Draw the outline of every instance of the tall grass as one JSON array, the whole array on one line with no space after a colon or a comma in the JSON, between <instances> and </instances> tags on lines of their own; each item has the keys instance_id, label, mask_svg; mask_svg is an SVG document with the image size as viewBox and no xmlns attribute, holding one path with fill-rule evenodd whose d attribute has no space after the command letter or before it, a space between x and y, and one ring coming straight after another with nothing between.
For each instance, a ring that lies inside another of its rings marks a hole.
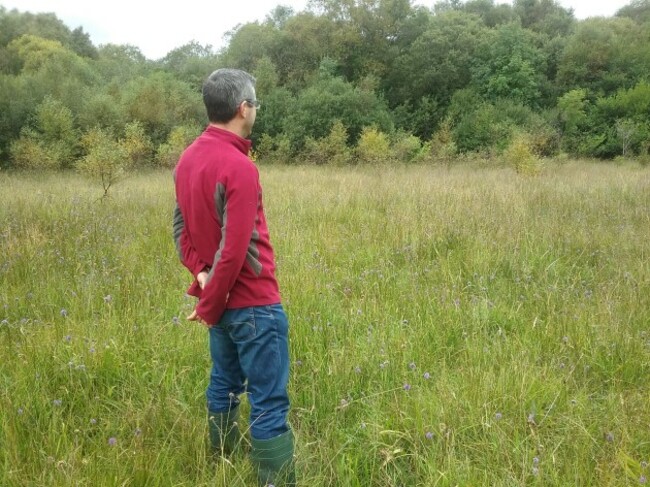
<instances>
[{"instance_id":1,"label":"tall grass","mask_svg":"<svg viewBox=\"0 0 650 487\"><path fill-rule=\"evenodd\" d=\"M297 436L297 463L300 486L407 486L640 485L650 472L650 173L637 167L571 163L547 168L536 178L522 177L507 169L261 167L266 211L278 262L278 275L291 326L291 420ZM207 458L204 390L210 365L205 330L184 320L194 303L183 295L190 278L178 262L171 239L172 183L169 173L138 175L117 185L110 199L97 200L102 191L74 175L0 175L0 486L254 486L254 475L244 452L216 463Z\"/></svg>"}]
</instances>

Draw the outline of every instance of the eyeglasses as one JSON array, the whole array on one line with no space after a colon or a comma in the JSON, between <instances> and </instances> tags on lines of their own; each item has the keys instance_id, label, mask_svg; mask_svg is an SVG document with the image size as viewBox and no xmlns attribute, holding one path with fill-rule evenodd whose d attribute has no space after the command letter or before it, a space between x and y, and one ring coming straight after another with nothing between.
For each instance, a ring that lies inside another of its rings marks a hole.
<instances>
[{"instance_id":1,"label":"eyeglasses","mask_svg":"<svg viewBox=\"0 0 650 487\"><path fill-rule=\"evenodd\" d=\"M261 102L258 100L254 100L244 99L246 100L242 100L250 106L252 106L258 109L261 107Z\"/></svg>"}]
</instances>

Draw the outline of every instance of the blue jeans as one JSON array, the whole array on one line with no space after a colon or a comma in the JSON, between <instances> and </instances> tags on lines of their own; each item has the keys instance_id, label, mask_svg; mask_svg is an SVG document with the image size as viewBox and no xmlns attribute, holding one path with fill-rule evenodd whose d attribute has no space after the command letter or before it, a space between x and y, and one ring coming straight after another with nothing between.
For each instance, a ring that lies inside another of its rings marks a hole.
<instances>
[{"instance_id":1,"label":"blue jeans","mask_svg":"<svg viewBox=\"0 0 650 487\"><path fill-rule=\"evenodd\" d=\"M213 365L209 385L206 392L208 411L216 413L226 412L239 404L239 395L247 391L251 407L250 428L252 437L260 440L273 438L288 431L287 416L290 405L287 390L289 371L288 340L288 320L281 304L226 310L217 325L209 329L210 349Z\"/></svg>"}]
</instances>

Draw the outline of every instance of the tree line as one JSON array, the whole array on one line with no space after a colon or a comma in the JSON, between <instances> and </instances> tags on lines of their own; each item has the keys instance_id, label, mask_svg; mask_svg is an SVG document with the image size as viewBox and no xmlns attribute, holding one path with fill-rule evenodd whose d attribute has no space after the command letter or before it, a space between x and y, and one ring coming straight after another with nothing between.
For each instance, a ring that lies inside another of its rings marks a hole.
<instances>
[{"instance_id":1,"label":"tree line","mask_svg":"<svg viewBox=\"0 0 650 487\"><path fill-rule=\"evenodd\" d=\"M177 48L158 60L147 59L136 46L107 44L95 46L81 26L72 30L53 14L10 11L0 6L0 164L5 167L54 168L76 167L110 181L114 174L130 166L173 165L182 150L207 124L200 94L202 80L217 67L238 67L256 75L258 98L262 101L253 138L257 158L268 162L332 164L396 161L451 160L464 154L562 156L610 159L618 156L650 158L650 0L633 0L610 18L575 19L572 11L551 0L514 0L513 4L495 4L494 0L442 0L431 9L413 5L411 0L312 0L305 12L278 5L261 21L238 25L226 35L226 46L219 50L192 42Z\"/></svg>"}]
</instances>

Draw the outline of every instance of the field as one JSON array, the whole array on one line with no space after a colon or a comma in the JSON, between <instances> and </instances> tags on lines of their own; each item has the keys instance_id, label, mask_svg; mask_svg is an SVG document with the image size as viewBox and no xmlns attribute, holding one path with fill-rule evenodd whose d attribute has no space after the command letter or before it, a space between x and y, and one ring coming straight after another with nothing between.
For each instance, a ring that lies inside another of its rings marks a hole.
<instances>
[{"instance_id":1,"label":"field","mask_svg":"<svg viewBox=\"0 0 650 487\"><path fill-rule=\"evenodd\" d=\"M291 327L291 422L296 433L299 486L632 486L644 484L650 471L650 170L635 166L571 162L547 167L538 177L523 177L506 168L430 167L373 168L261 167L265 206L278 263L278 275ZM206 455L205 387L210 366L205 329L184 320L194 303L184 295L190 277L178 262L170 234L173 191L170 173L158 172L131 176L111 189L112 196L102 200L100 187L73 174L0 174L0 486L254 486L254 475L245 453L213 463Z\"/></svg>"}]
</instances>

